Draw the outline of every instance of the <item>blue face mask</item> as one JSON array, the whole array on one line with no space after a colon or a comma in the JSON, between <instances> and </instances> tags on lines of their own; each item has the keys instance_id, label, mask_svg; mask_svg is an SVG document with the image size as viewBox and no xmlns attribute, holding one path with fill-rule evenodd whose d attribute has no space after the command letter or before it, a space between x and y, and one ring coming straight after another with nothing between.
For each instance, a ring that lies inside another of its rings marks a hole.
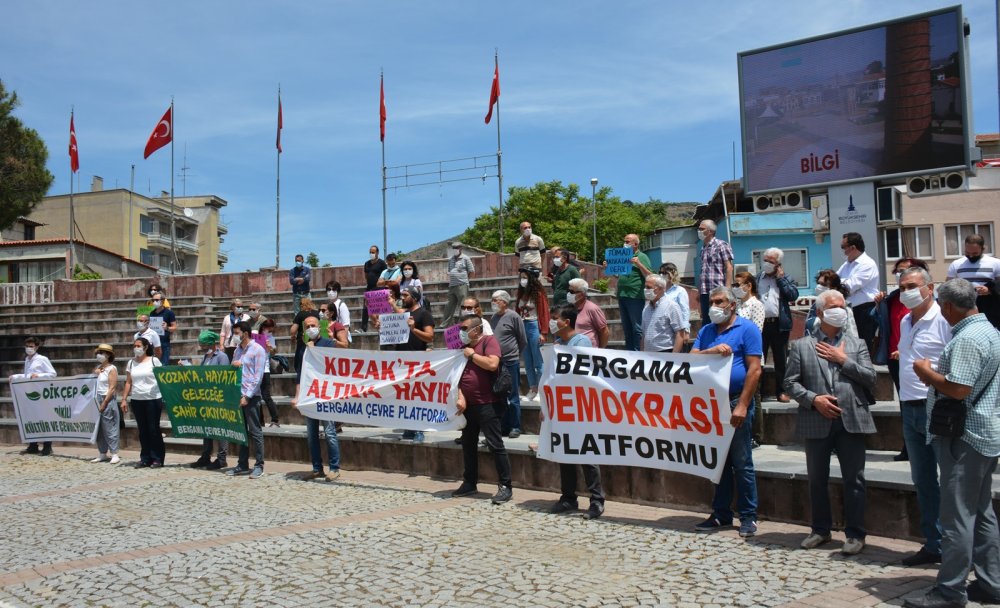
<instances>
[{"instance_id":1,"label":"blue face mask","mask_svg":"<svg viewBox=\"0 0 1000 608\"><path fill-rule=\"evenodd\" d=\"M296 267L301 267L303 266L303 262L301 261L295 261Z\"/></svg>"}]
</instances>

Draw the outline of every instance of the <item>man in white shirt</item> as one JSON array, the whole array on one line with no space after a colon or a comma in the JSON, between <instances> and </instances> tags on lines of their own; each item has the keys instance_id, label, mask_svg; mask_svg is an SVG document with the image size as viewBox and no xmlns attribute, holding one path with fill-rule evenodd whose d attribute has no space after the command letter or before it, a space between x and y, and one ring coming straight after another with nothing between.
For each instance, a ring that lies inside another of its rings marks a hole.
<instances>
[{"instance_id":1,"label":"man in white shirt","mask_svg":"<svg viewBox=\"0 0 1000 608\"><path fill-rule=\"evenodd\" d=\"M47 378L55 378L57 374L48 358L38 353L38 349L41 345L41 340L34 337L27 337L24 342L25 353L24 370L22 374L14 374L8 377L10 381L22 379ZM39 454L38 442L32 442L21 454ZM41 455L46 456L51 455L52 451L51 442L44 442Z\"/></svg>"},{"instance_id":2,"label":"man in white shirt","mask_svg":"<svg viewBox=\"0 0 1000 608\"><path fill-rule=\"evenodd\" d=\"M841 248L846 260L837 271L843 287L848 291L847 302L852 308L859 338L867 345L870 352L878 327L877 321L871 314L875 306L875 296L880 292L880 276L877 262L865 253L865 244L861 235L855 232L848 232L843 235Z\"/></svg>"},{"instance_id":3,"label":"man in white shirt","mask_svg":"<svg viewBox=\"0 0 1000 608\"><path fill-rule=\"evenodd\" d=\"M926 358L935 366L952 336L951 327L941 313L939 304L934 300L934 292L930 274L924 269L915 266L903 271L899 280L900 302L911 311L901 319L898 351L889 355L898 359L900 372L899 395L904 439L909 457L911 476L916 492L921 515L921 531L926 541L918 552L903 559L903 566L917 566L925 564L940 563L942 535L939 519L940 490L937 458L933 447L927 442L927 400L928 388L915 373L913 363Z\"/></svg>"},{"instance_id":4,"label":"man in white shirt","mask_svg":"<svg viewBox=\"0 0 1000 608\"><path fill-rule=\"evenodd\" d=\"M978 234L971 234L964 239L964 256L952 262L947 271L947 279L962 278L970 282L975 288L977 295L976 306L980 313L984 314L994 327L1000 328L1000 261L995 257L985 254L985 238Z\"/></svg>"},{"instance_id":5,"label":"man in white shirt","mask_svg":"<svg viewBox=\"0 0 1000 608\"><path fill-rule=\"evenodd\" d=\"M161 343L159 335L155 330L150 327L149 315L145 314L141 314L137 316L137 325L138 331L134 334L133 341L143 337L154 347L154 356L159 359L162 355Z\"/></svg>"}]
</instances>

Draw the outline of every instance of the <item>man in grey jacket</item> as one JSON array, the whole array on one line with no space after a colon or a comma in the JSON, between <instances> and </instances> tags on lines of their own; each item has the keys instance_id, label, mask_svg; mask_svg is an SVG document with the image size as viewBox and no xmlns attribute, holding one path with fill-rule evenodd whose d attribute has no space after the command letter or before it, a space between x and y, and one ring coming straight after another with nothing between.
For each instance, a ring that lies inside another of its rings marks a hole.
<instances>
[{"instance_id":1,"label":"man in grey jacket","mask_svg":"<svg viewBox=\"0 0 1000 608\"><path fill-rule=\"evenodd\" d=\"M848 315L843 295L833 289L820 294L815 301L820 328L815 337L807 336L793 343L784 385L786 393L799 404L796 433L805 443L810 492L812 532L800 543L803 549L813 549L831 540L832 515L829 494L830 457L835 449L842 470L846 541L840 551L845 555L856 555L864 548L866 531L864 527L865 491L864 469L866 456L865 435L877 431L870 412L867 392L874 387L876 376L866 345L843 331Z\"/></svg>"}]
</instances>

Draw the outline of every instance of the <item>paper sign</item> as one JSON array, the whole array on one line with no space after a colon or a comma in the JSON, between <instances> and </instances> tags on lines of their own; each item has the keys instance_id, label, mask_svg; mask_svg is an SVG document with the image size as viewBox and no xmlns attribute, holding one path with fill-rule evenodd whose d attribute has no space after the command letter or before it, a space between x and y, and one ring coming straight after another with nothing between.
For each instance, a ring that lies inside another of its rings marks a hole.
<instances>
[{"instance_id":1,"label":"paper sign","mask_svg":"<svg viewBox=\"0 0 1000 608\"><path fill-rule=\"evenodd\" d=\"M631 248L607 248L605 252L605 259L607 263L604 273L607 276L618 276L630 274L632 270L632 266L631 259L636 255Z\"/></svg>"},{"instance_id":2,"label":"paper sign","mask_svg":"<svg viewBox=\"0 0 1000 608\"><path fill-rule=\"evenodd\" d=\"M149 317L149 328L152 330L158 335L162 337L165 333L165 326L163 317Z\"/></svg>"},{"instance_id":3,"label":"paper sign","mask_svg":"<svg viewBox=\"0 0 1000 608\"><path fill-rule=\"evenodd\" d=\"M389 294L388 290L383 289L381 290L367 291L365 294L366 306L369 314L385 314L394 312L388 300Z\"/></svg>"},{"instance_id":4,"label":"paper sign","mask_svg":"<svg viewBox=\"0 0 1000 608\"><path fill-rule=\"evenodd\" d=\"M444 335L447 349L460 349L464 347L460 337L461 325L457 324L445 329Z\"/></svg>"},{"instance_id":5,"label":"paper sign","mask_svg":"<svg viewBox=\"0 0 1000 608\"><path fill-rule=\"evenodd\" d=\"M389 345L406 343L409 339L410 333L410 328L408 324L410 312L400 313L382 314L379 318L380 327L379 331L380 337L380 345Z\"/></svg>"}]
</instances>

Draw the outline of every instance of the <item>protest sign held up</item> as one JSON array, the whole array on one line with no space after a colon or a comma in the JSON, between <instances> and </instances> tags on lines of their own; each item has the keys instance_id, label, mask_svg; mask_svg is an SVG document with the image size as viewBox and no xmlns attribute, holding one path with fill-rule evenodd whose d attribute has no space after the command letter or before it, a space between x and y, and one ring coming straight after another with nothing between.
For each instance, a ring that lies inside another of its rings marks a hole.
<instances>
[{"instance_id":1,"label":"protest sign held up","mask_svg":"<svg viewBox=\"0 0 1000 608\"><path fill-rule=\"evenodd\" d=\"M607 248L605 252L605 259L608 265L604 270L604 274L608 276L618 276L630 274L632 270L631 259L636 255L630 247L623 247L621 248Z\"/></svg>"},{"instance_id":2,"label":"protest sign held up","mask_svg":"<svg viewBox=\"0 0 1000 608\"><path fill-rule=\"evenodd\" d=\"M20 435L23 442L68 441L94 443L100 415L96 399L96 388L97 376L93 374L44 379L16 379L11 381L11 391Z\"/></svg>"},{"instance_id":3,"label":"protest sign held up","mask_svg":"<svg viewBox=\"0 0 1000 608\"><path fill-rule=\"evenodd\" d=\"M170 419L174 437L197 437L221 440L247 445L247 439L240 400L241 369L229 366L163 366L153 370L162 395L164 406Z\"/></svg>"},{"instance_id":4,"label":"protest sign held up","mask_svg":"<svg viewBox=\"0 0 1000 608\"><path fill-rule=\"evenodd\" d=\"M461 327L460 323L447 328L444 333L445 344L448 349L459 349L464 347L460 337Z\"/></svg>"},{"instance_id":5,"label":"protest sign held up","mask_svg":"<svg viewBox=\"0 0 1000 608\"><path fill-rule=\"evenodd\" d=\"M410 332L410 328L408 324L410 313L393 313L380 315L379 320L379 341L380 345L387 345L404 344L409 340Z\"/></svg>"},{"instance_id":6,"label":"protest sign held up","mask_svg":"<svg viewBox=\"0 0 1000 608\"><path fill-rule=\"evenodd\" d=\"M366 291L364 295L368 314L379 315L393 312L392 307L388 300L389 296L389 290L383 289L380 290Z\"/></svg>"}]
</instances>

